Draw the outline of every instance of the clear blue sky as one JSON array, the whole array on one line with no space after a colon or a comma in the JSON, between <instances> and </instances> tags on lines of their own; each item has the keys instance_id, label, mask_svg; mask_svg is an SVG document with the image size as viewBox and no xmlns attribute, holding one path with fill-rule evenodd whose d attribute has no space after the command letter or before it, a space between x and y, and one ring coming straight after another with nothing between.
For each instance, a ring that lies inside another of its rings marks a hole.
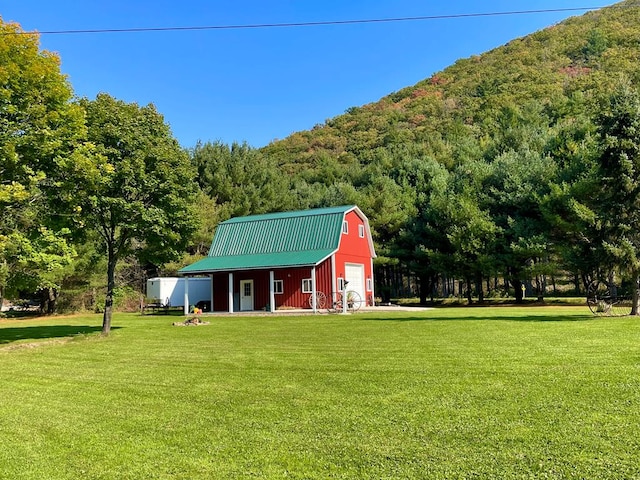
<instances>
[{"instance_id":1,"label":"clear blue sky","mask_svg":"<svg viewBox=\"0 0 640 480\"><path fill-rule=\"evenodd\" d=\"M41 48L59 53L63 72L67 74L77 96L93 98L102 91L125 101L156 105L183 147L192 147L199 141L246 142L257 148L325 121L353 106L363 105L428 77L459 59L483 52L582 12L551 13L348 25L250 29L54 35L42 34ZM182 0L56 0L0 1L0 14L4 21L15 21L29 31L174 27L334 21L607 6L616 3L610 0L467 0L456 1L426 0Z\"/></svg>"}]
</instances>

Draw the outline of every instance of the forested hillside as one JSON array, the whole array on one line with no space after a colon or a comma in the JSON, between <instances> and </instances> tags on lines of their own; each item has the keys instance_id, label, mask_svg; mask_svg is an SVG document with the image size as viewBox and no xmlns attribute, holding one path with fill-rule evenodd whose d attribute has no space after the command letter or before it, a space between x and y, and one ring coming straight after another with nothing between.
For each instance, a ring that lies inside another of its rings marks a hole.
<instances>
[{"instance_id":1,"label":"forested hillside","mask_svg":"<svg viewBox=\"0 0 640 480\"><path fill-rule=\"evenodd\" d=\"M496 136L504 136L506 130L515 123L527 122L530 116L545 115L547 120L553 122L570 114L569 107L577 102L583 103L610 87L621 71L636 81L638 74L638 35L640 31L640 9L636 0L628 0L613 7L568 20L479 56L460 60L450 67L413 86L392 94L373 104L352 108L345 114L330 120L310 131L300 132L267 147L264 152L277 158L280 165L294 172L304 169L318 169L325 153L345 164L358 162L365 165L372 162L371 152L381 147L388 148L410 144L420 146L421 151L449 167L466 156L461 144L470 139L484 143Z\"/></svg>"},{"instance_id":2,"label":"forested hillside","mask_svg":"<svg viewBox=\"0 0 640 480\"><path fill-rule=\"evenodd\" d=\"M443 71L372 104L351 108L344 114L254 152L246 146L198 145L193 153L201 172L202 186L224 206L225 215L341 204L357 203L370 217L380 258L377 264L378 292L384 295L403 293L397 279L399 271L417 278L407 287L419 288L423 302L438 284L442 294L444 278L465 280L468 295L497 287L486 279L505 278L518 296L522 280L535 287L542 296L549 277L573 278L573 289L583 288L596 274L598 261L585 253L585 239L573 229L597 230L596 206L579 196L584 179L595 172L602 145L601 115L610 105L610 98L626 88L628 93L640 82L640 1L630 0L568 20L478 56L460 60ZM589 218L574 218L579 207L594 214ZM214 172L219 181L210 181L206 171ZM602 246L589 243L591 255Z\"/></svg>"}]
</instances>

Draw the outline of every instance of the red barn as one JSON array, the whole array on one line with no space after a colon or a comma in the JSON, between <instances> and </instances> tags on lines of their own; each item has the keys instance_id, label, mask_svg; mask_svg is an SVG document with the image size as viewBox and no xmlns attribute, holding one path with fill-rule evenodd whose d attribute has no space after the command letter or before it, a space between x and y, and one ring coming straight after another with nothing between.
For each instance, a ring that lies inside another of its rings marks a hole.
<instances>
[{"instance_id":1,"label":"red barn","mask_svg":"<svg viewBox=\"0 0 640 480\"><path fill-rule=\"evenodd\" d=\"M335 293L347 290L364 305L373 305L373 259L375 255L368 219L357 206L336 207L233 218L221 223L217 229L207 257L180 270L184 276L208 275L212 278L211 310L229 312L263 310L274 311L279 308L323 308L339 296ZM185 311L189 303L187 286L185 296Z\"/></svg>"}]
</instances>

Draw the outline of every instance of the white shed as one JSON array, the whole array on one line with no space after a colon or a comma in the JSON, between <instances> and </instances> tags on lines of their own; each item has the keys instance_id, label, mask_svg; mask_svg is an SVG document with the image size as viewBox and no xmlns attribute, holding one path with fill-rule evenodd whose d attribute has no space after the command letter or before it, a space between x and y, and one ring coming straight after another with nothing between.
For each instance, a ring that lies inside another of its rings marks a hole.
<instances>
[{"instance_id":1,"label":"white shed","mask_svg":"<svg viewBox=\"0 0 640 480\"><path fill-rule=\"evenodd\" d=\"M147 280L147 298L158 299L163 305L176 306L184 306L185 296L185 287L186 279L177 277L155 277ZM193 277L188 279L188 289L189 301L193 306L200 302L210 302L212 297L211 277Z\"/></svg>"}]
</instances>

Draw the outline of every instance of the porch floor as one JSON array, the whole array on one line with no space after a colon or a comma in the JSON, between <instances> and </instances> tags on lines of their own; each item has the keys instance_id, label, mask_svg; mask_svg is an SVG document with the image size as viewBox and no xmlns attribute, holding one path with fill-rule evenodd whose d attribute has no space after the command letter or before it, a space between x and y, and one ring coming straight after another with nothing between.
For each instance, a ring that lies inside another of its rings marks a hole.
<instances>
[{"instance_id":1,"label":"porch floor","mask_svg":"<svg viewBox=\"0 0 640 480\"><path fill-rule=\"evenodd\" d=\"M264 310L244 311L230 313L228 312L205 312L200 315L207 316L223 316L227 315L244 316L258 316L262 315L267 316L276 315L280 316L285 315L311 315L332 314L326 309L318 309L315 313L310 309L287 309L277 310L274 312L269 312ZM380 312L386 311L390 312L395 311L410 311L414 312L431 310L434 308L426 307L413 307L394 305L387 305L383 306L375 306L361 307L355 314L361 313Z\"/></svg>"}]
</instances>

